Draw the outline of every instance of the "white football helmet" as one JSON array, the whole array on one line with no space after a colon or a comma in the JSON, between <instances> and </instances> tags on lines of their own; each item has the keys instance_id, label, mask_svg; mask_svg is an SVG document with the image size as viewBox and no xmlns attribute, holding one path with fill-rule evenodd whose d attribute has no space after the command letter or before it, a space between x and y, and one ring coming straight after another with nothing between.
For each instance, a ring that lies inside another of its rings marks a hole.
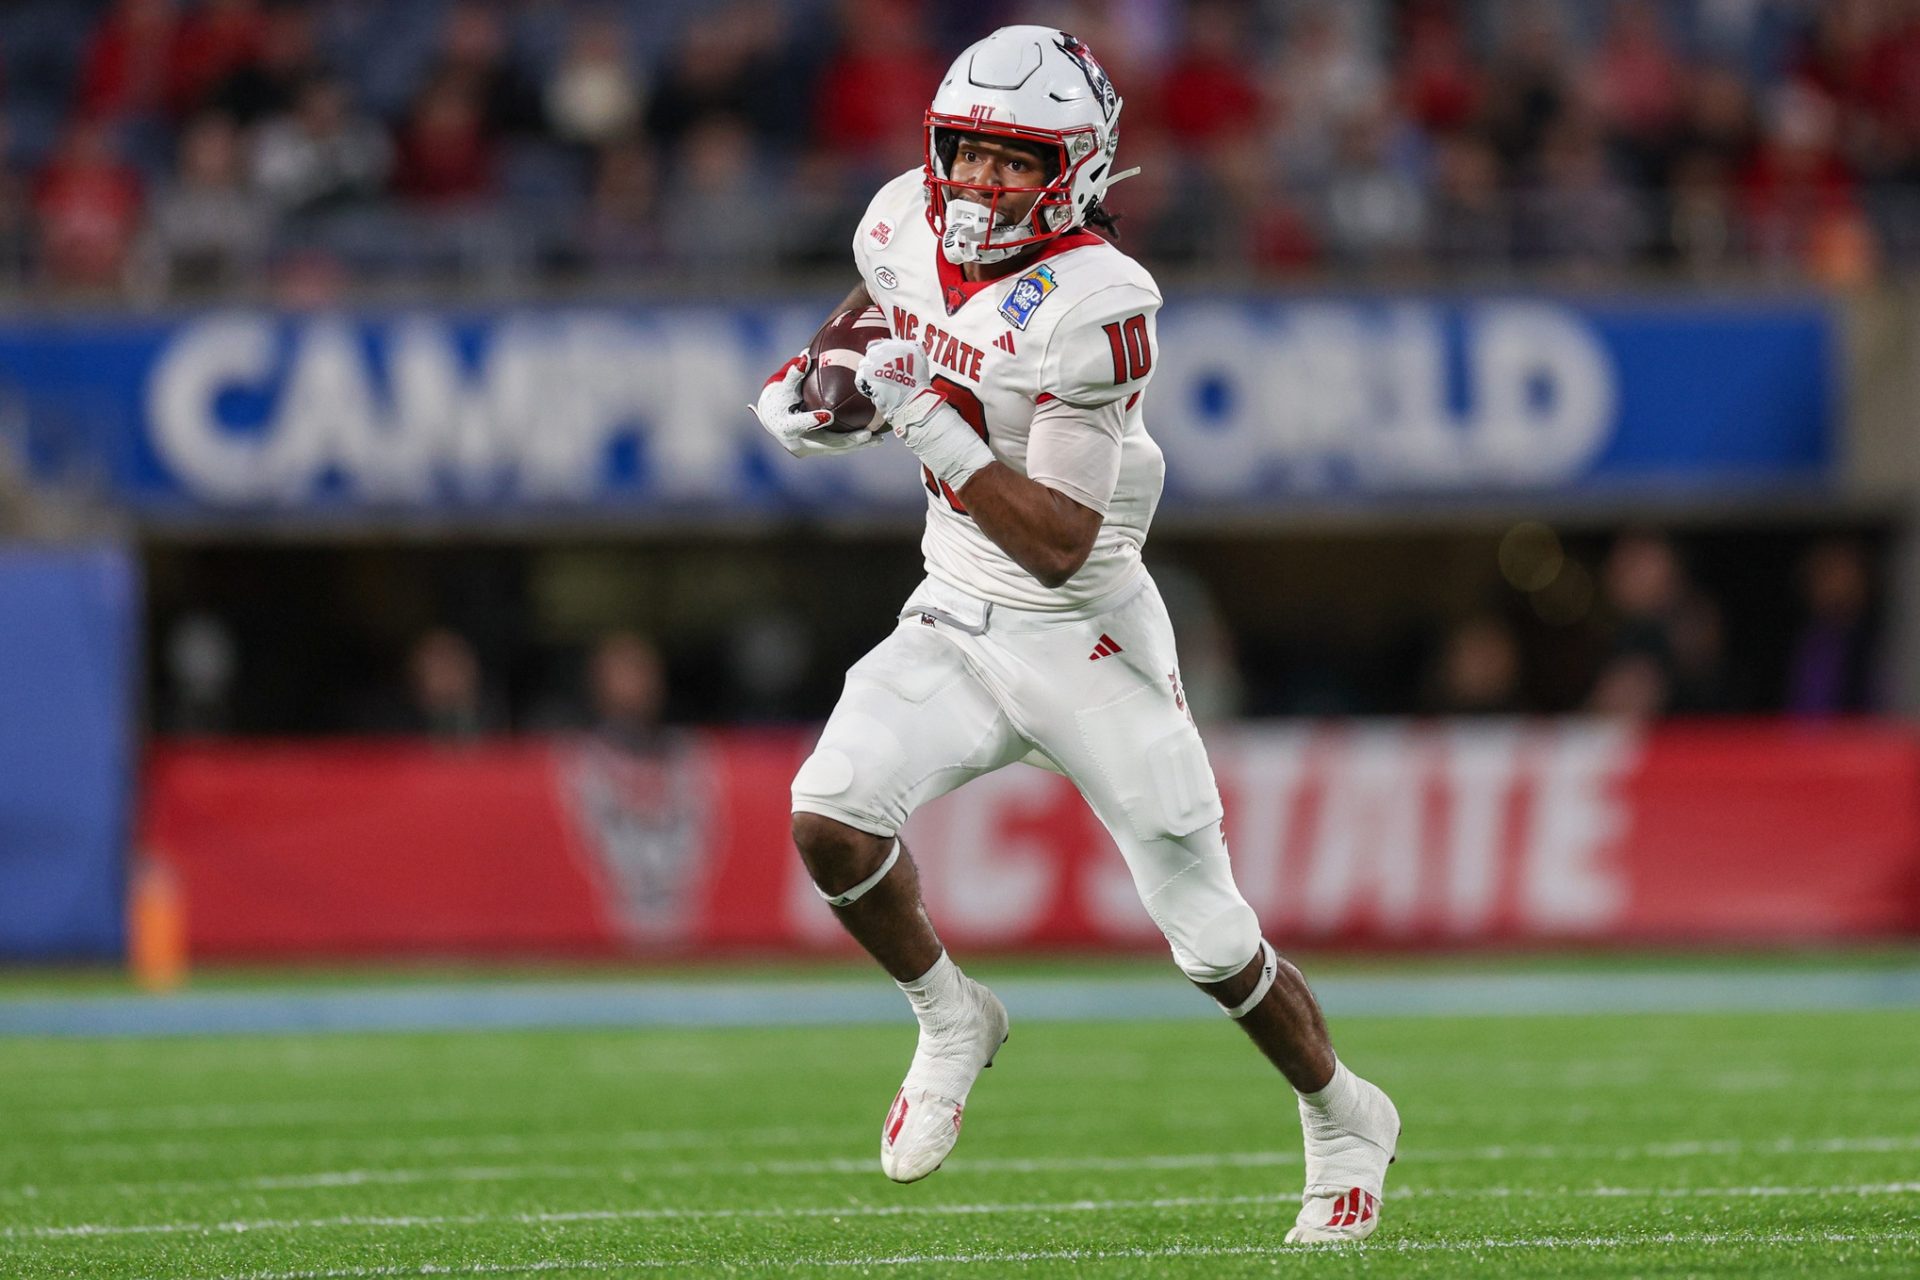
<instances>
[{"instance_id":1,"label":"white football helmet","mask_svg":"<svg viewBox=\"0 0 1920 1280\"><path fill-rule=\"evenodd\" d=\"M1003 27L963 51L945 76L926 116L925 163L929 222L950 262L998 262L1083 225L1090 210L1119 176L1113 170L1122 101L1084 41L1054 28L1024 25ZM1048 180L1024 218L1003 220L999 202L1007 193L1028 194L1032 189L955 182L949 174L960 134L1000 138L1038 148L1048 159ZM981 198L951 199L958 192L978 193Z\"/></svg>"}]
</instances>

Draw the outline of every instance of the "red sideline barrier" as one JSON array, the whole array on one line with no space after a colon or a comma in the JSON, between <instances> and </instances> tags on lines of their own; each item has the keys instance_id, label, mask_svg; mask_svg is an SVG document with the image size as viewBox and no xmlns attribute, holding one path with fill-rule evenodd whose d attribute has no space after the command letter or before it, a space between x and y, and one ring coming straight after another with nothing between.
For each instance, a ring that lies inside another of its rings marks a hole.
<instances>
[{"instance_id":1,"label":"red sideline barrier","mask_svg":"<svg viewBox=\"0 0 1920 1280\"><path fill-rule=\"evenodd\" d=\"M1337 944L1501 943L1530 941L1711 942L1834 939L1920 932L1920 739L1898 726L1693 725L1653 729L1573 722L1246 726L1209 734L1239 880L1274 938ZM423 952L485 954L679 954L743 948L810 951L848 947L787 844L787 782L810 746L809 732L693 734L659 758L636 759L587 742L515 742L460 749L413 743L161 743L148 773L143 846L174 864L185 886L192 950L202 958ZM935 920L953 944L1006 947L1158 944L1116 850L1066 782L1017 765L926 808L908 828Z\"/></svg>"}]
</instances>

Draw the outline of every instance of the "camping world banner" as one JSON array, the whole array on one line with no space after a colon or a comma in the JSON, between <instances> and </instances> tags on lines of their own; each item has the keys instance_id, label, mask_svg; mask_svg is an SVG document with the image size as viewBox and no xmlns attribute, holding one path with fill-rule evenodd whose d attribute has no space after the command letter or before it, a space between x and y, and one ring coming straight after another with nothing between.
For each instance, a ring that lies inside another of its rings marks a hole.
<instances>
[{"instance_id":1,"label":"camping world banner","mask_svg":"<svg viewBox=\"0 0 1920 1280\"><path fill-rule=\"evenodd\" d=\"M770 370L808 340L824 303L757 307L669 306L318 314L222 311L160 320L0 321L0 392L31 468L45 479L99 488L103 498L147 517L251 521L462 516L474 520L592 512L634 520L729 520L830 506L837 514L918 512L917 466L904 449L876 448L824 465L795 463L758 429L745 408ZM1163 513L1201 516L1416 497L1814 490L1831 478L1840 426L1838 322L1828 303L1529 297L1262 300L1175 295L1162 312L1146 420L1169 460Z\"/></svg>"}]
</instances>

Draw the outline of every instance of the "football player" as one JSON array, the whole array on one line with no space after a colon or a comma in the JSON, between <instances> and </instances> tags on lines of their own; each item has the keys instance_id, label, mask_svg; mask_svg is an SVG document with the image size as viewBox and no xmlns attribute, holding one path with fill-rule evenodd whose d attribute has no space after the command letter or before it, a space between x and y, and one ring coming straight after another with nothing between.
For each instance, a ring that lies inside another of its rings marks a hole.
<instances>
[{"instance_id":1,"label":"football player","mask_svg":"<svg viewBox=\"0 0 1920 1280\"><path fill-rule=\"evenodd\" d=\"M1304 1203L1287 1241L1358 1241L1372 1232L1401 1123L1389 1098L1337 1059L1316 1001L1298 970L1277 956L1233 881L1216 781L1184 700L1168 614L1140 555L1163 483L1163 455L1145 431L1144 395L1156 364L1155 318L1162 299L1150 274L1091 228L1112 228L1100 200L1114 181L1121 99L1083 41L1055 29L1013 25L962 52L940 85L925 119L925 165L890 181L871 202L852 244L862 280L839 311L881 307L893 336L870 345L856 383L921 464L928 511L922 545L927 573L888 637L849 670L838 706L793 782L793 838L814 882L846 928L903 988L920 1024L918 1047L883 1122L881 1164L888 1177L908 1183L937 1170L956 1142L968 1092L1008 1036L1008 1016L999 999L956 967L923 911L916 870L897 833L916 807L985 773L1023 760L1068 776L1113 836L1180 969L1235 1019L1296 1090L1307 1150ZM877 445L885 433L822 431L832 414L801 406L804 352L769 381L754 409L762 424L796 457Z\"/></svg>"}]
</instances>

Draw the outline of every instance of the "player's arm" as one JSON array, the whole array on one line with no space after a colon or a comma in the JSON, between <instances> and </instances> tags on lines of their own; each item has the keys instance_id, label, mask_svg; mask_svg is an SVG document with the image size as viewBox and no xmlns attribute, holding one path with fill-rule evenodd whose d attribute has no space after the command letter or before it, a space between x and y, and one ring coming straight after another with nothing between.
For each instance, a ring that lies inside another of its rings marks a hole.
<instances>
[{"instance_id":1,"label":"player's arm","mask_svg":"<svg viewBox=\"0 0 1920 1280\"><path fill-rule=\"evenodd\" d=\"M992 461L955 489L979 528L1017 564L1050 589L1068 582L1090 556L1104 514L1058 490L1023 476L1000 462Z\"/></svg>"},{"instance_id":2,"label":"player's arm","mask_svg":"<svg viewBox=\"0 0 1920 1280\"><path fill-rule=\"evenodd\" d=\"M828 317L829 321L849 312L861 310L874 304L869 289L863 280L834 308Z\"/></svg>"},{"instance_id":3,"label":"player's arm","mask_svg":"<svg viewBox=\"0 0 1920 1280\"><path fill-rule=\"evenodd\" d=\"M1118 477L1124 412L1118 401L1102 406L1075 406L1050 395L1037 405L1030 433L1027 477L996 460L989 447L931 383L925 355L918 345L896 339L873 343L861 365L858 385L933 475L958 495L981 530L1020 566L1049 588L1062 586L1081 568L1091 551Z\"/></svg>"},{"instance_id":4,"label":"player's arm","mask_svg":"<svg viewBox=\"0 0 1920 1280\"><path fill-rule=\"evenodd\" d=\"M988 445L932 385L925 356L916 345L896 340L874 343L861 363L857 384L933 475L958 495L982 532L1041 583L1053 589L1069 581L1090 555L1118 478L1126 409L1141 392L1151 371L1152 321L1160 299L1148 290L1126 283L1091 296L1061 321L1042 363L1041 384L1052 389L1041 395L1029 432L1026 477L997 461Z\"/></svg>"}]
</instances>

